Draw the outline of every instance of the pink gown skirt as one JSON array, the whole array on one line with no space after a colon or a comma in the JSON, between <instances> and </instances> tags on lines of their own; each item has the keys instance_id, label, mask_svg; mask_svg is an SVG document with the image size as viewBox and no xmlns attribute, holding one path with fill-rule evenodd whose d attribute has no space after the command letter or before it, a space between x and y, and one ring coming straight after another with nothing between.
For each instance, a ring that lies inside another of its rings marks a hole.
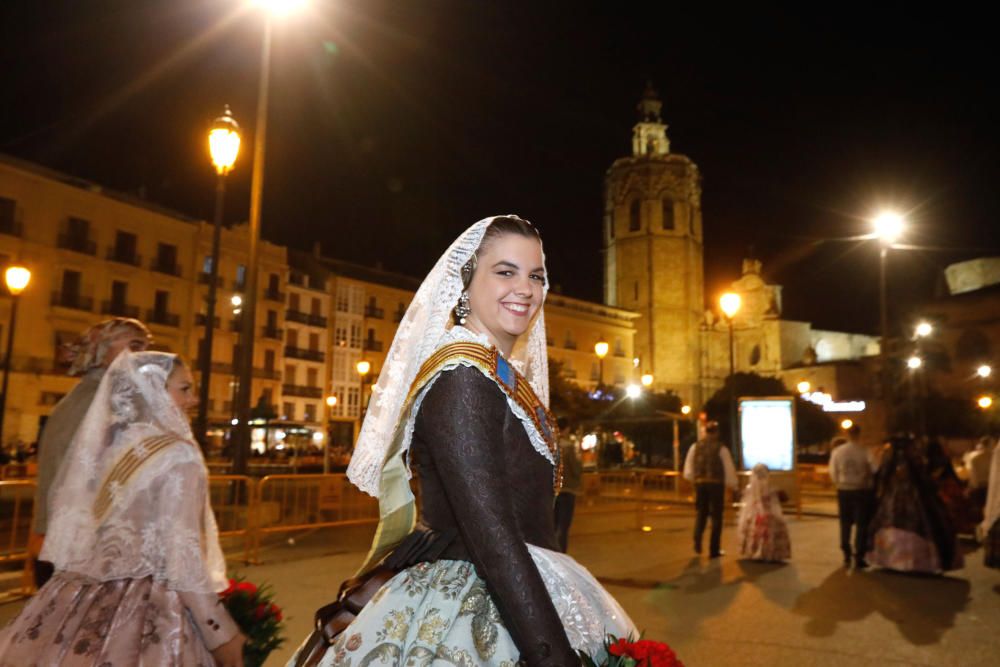
<instances>
[{"instance_id":1,"label":"pink gown skirt","mask_svg":"<svg viewBox=\"0 0 1000 667\"><path fill-rule=\"evenodd\" d=\"M0 667L46 667L52 665L63 667L133 667L214 667L215 661L202 640L178 594L153 581L151 577L100 582L73 573L59 572L27 604L18 616L0 632Z\"/></svg>"}]
</instances>

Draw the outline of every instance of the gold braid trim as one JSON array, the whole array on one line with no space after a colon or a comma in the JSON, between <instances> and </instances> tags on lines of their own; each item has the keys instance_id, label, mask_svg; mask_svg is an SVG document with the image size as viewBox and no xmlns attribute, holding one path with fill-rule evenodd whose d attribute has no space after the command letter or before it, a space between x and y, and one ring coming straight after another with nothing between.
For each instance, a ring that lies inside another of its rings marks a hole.
<instances>
[{"instance_id":1,"label":"gold braid trim","mask_svg":"<svg viewBox=\"0 0 1000 667\"><path fill-rule=\"evenodd\" d=\"M558 444L555 418L534 392L530 384L509 361L503 360L511 372L508 378L501 377L498 368L500 361L498 349L473 342L460 341L443 346L431 355L421 367L409 391L406 404L410 404L424 387L447 366L467 361L493 380L509 398L517 403L529 417L538 433L545 442L555 462L554 487L556 494L561 489L563 468Z\"/></svg>"},{"instance_id":2,"label":"gold braid trim","mask_svg":"<svg viewBox=\"0 0 1000 667\"><path fill-rule=\"evenodd\" d=\"M140 443L138 447L130 449L118 460L104 480L94 502L93 511L95 518L101 519L108 510L113 498L112 486L120 486L126 484L138 469L157 454L178 441L178 437L171 435L150 437ZM141 450L141 455L136 451Z\"/></svg>"}]
</instances>

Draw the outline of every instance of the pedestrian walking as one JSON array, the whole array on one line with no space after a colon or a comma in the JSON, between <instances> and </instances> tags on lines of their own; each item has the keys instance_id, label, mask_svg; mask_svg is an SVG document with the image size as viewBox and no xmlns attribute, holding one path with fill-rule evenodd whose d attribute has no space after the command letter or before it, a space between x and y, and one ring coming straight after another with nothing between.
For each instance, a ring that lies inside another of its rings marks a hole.
<instances>
[{"instance_id":1,"label":"pedestrian walking","mask_svg":"<svg viewBox=\"0 0 1000 667\"><path fill-rule=\"evenodd\" d=\"M50 501L53 496L52 487L70 444L81 422L89 409L106 370L123 350L145 351L153 338L142 322L129 318L111 318L91 327L67 349L70 365L68 375L82 378L80 382L56 404L40 435L38 447L38 472L32 531L29 541L29 557L32 561L36 587L41 588L53 574L52 564L37 558L42 549L51 510Z\"/></svg>"},{"instance_id":2,"label":"pedestrian walking","mask_svg":"<svg viewBox=\"0 0 1000 667\"><path fill-rule=\"evenodd\" d=\"M829 463L829 473L837 492L840 529L840 545L843 555L844 566L849 567L853 559L856 568L863 568L867 566L866 560L868 526L874 503L873 486L874 461L868 449L860 443L861 428L856 423L847 430L848 437L833 449ZM854 547L852 553L851 540L852 526L854 530Z\"/></svg>"},{"instance_id":3,"label":"pedestrian walking","mask_svg":"<svg viewBox=\"0 0 1000 667\"><path fill-rule=\"evenodd\" d=\"M780 504L779 492L771 489L769 471L766 465L759 463L753 467L748 484L742 495L743 504L737 522L741 558L770 562L788 560L791 554L789 533Z\"/></svg>"},{"instance_id":4,"label":"pedestrian walking","mask_svg":"<svg viewBox=\"0 0 1000 667\"><path fill-rule=\"evenodd\" d=\"M710 421L706 426L704 439L698 441L689 450L685 461L683 477L694 484L695 492L696 519L694 529L694 551L699 554L702 552L702 540L707 521L711 519L711 527L709 553L711 558L716 558L725 554L721 549L721 536L725 488L735 489L737 485L737 478L730 451L719 439L719 426L717 421Z\"/></svg>"},{"instance_id":5,"label":"pedestrian walking","mask_svg":"<svg viewBox=\"0 0 1000 667\"><path fill-rule=\"evenodd\" d=\"M563 480L562 487L556 498L554 506L554 515L556 538L561 551L565 553L568 547L568 535L574 514L576 497L582 490L582 462L578 443L570 432L570 425L568 419L561 416L557 421L559 429L560 458L563 472Z\"/></svg>"},{"instance_id":6,"label":"pedestrian walking","mask_svg":"<svg viewBox=\"0 0 1000 667\"><path fill-rule=\"evenodd\" d=\"M894 437L883 451L875 479L877 506L869 528L869 547L867 559L873 565L903 572L938 573L963 567L964 559L957 541L957 534L946 509L942 502L911 437Z\"/></svg>"},{"instance_id":7,"label":"pedestrian walking","mask_svg":"<svg viewBox=\"0 0 1000 667\"><path fill-rule=\"evenodd\" d=\"M1000 444L993 447L988 478L988 489L985 509L984 513L985 517L979 528L979 535L984 544L984 560L987 567L1000 568Z\"/></svg>"}]
</instances>

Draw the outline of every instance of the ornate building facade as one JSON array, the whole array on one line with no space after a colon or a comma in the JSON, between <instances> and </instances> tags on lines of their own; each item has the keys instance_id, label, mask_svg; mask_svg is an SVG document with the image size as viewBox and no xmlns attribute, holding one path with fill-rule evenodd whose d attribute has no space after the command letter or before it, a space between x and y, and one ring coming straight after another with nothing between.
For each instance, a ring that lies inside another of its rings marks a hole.
<instances>
[{"instance_id":1,"label":"ornate building facade","mask_svg":"<svg viewBox=\"0 0 1000 667\"><path fill-rule=\"evenodd\" d=\"M704 304L703 249L700 172L687 156L672 152L661 115L661 103L652 87L648 86L639 105L640 118L634 129L631 156L616 160L605 175L603 230L605 303L637 313L635 342L640 372L653 374L655 389L672 391L694 404L701 403L701 326Z\"/></svg>"}]
</instances>

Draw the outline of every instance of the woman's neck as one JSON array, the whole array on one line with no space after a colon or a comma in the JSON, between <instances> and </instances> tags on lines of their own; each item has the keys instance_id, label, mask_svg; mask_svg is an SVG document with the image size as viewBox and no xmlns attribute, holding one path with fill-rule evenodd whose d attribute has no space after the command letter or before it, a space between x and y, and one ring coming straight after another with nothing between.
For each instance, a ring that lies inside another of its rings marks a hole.
<instances>
[{"instance_id":1,"label":"woman's neck","mask_svg":"<svg viewBox=\"0 0 1000 667\"><path fill-rule=\"evenodd\" d=\"M470 317L463 326L474 333L485 336L490 343L495 346L504 357L509 359L516 341L516 337L504 336L501 338L496 336L488 329Z\"/></svg>"}]
</instances>

